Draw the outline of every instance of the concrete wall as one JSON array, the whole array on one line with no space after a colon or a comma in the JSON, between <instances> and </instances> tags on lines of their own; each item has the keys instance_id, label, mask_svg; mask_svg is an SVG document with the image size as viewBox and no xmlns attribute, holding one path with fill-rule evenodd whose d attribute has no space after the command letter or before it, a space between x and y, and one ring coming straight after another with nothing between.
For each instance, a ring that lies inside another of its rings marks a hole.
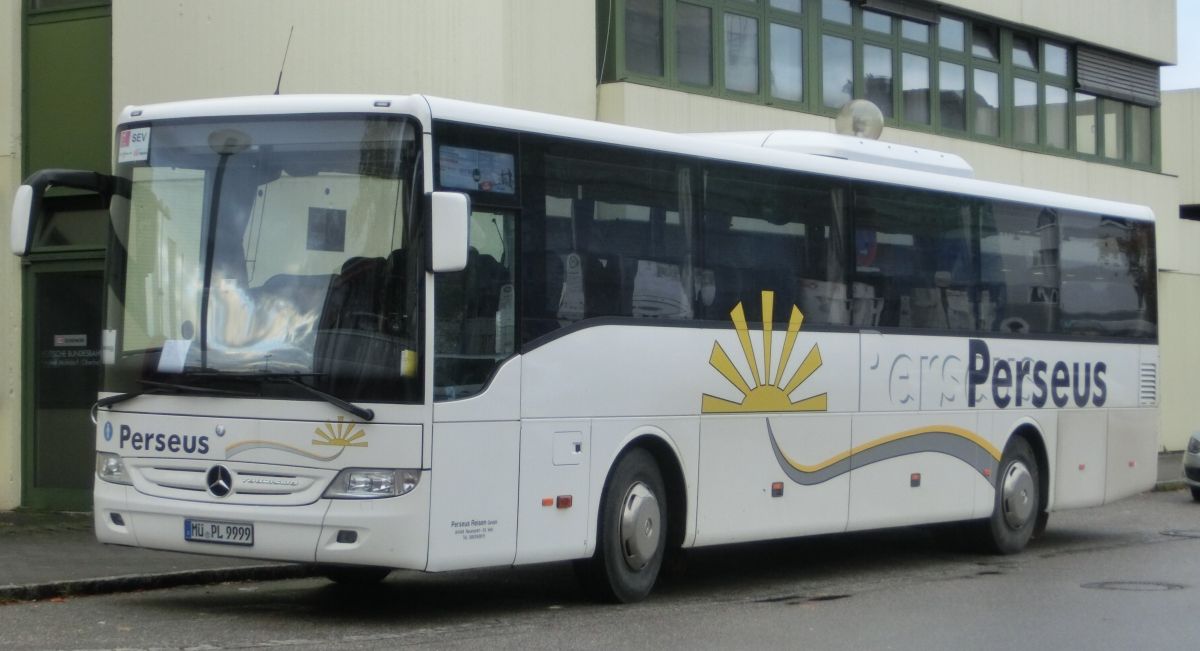
<instances>
[{"instance_id":1,"label":"concrete wall","mask_svg":"<svg viewBox=\"0 0 1200 651\"><path fill-rule=\"evenodd\" d=\"M941 4L1016 24L1021 24L1053 33L1069 35L1074 39L1125 52L1159 62L1172 63L1176 61L1176 33L1175 29L1176 0L942 0Z\"/></svg>"},{"instance_id":2,"label":"concrete wall","mask_svg":"<svg viewBox=\"0 0 1200 651\"><path fill-rule=\"evenodd\" d=\"M20 447L21 441L21 338L10 333L20 333L21 269L19 259L3 251L0 255L0 303L9 307L0 313L0 330L10 335L0 339L0 511L19 506L21 479ZM21 169L21 2L0 3L0 213L6 217L0 222L7 226L14 189L19 184Z\"/></svg>"},{"instance_id":3,"label":"concrete wall","mask_svg":"<svg viewBox=\"0 0 1200 651\"><path fill-rule=\"evenodd\" d=\"M1200 89L1163 92L1163 99L1161 127L1164 135L1163 152L1163 171L1179 175L1180 204L1200 204Z\"/></svg>"},{"instance_id":4,"label":"concrete wall","mask_svg":"<svg viewBox=\"0 0 1200 651\"><path fill-rule=\"evenodd\" d=\"M1164 375L1162 421L1164 446L1172 451L1184 448L1191 432L1200 430L1200 403L1195 396L1195 370L1200 368L1200 350L1195 333L1200 320L1200 256L1195 253L1200 244L1200 222L1179 219L1177 206L1170 213L1159 213L1159 247L1169 246L1177 253L1176 264L1169 266L1160 263L1160 287L1162 328L1161 339L1163 350L1172 352L1161 361ZM1200 89L1164 92L1161 119L1163 138L1163 171L1178 176L1176 204L1200 204L1200 139Z\"/></svg>"},{"instance_id":5,"label":"concrete wall","mask_svg":"<svg viewBox=\"0 0 1200 651\"><path fill-rule=\"evenodd\" d=\"M1196 395L1196 369L1200 368L1200 348L1197 344L1196 329L1200 321L1200 275L1159 271L1160 329L1160 413L1161 419L1160 448L1169 451L1184 450L1191 432L1200 431L1200 402ZM1200 240L1192 239L1193 246Z\"/></svg>"},{"instance_id":6,"label":"concrete wall","mask_svg":"<svg viewBox=\"0 0 1200 651\"><path fill-rule=\"evenodd\" d=\"M595 5L593 0L358 0L348 3L319 0L190 0L184 3L155 0L124 0L113 5L113 110L132 104L218 96L270 94L274 91L290 28L295 27L282 81L282 93L423 93L588 118L595 117Z\"/></svg>"}]
</instances>

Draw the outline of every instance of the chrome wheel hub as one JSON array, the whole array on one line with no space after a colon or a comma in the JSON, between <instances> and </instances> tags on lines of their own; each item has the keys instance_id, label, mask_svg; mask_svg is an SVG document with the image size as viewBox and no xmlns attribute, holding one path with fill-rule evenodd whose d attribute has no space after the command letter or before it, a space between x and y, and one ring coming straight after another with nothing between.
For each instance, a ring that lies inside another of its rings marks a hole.
<instances>
[{"instance_id":1,"label":"chrome wheel hub","mask_svg":"<svg viewBox=\"0 0 1200 651\"><path fill-rule=\"evenodd\" d=\"M1002 484L1001 505L1005 520L1009 527L1015 530L1023 527L1032 517L1036 507L1035 498L1035 489L1033 477L1026 466L1019 461L1012 464L1005 473Z\"/></svg>"},{"instance_id":2,"label":"chrome wheel hub","mask_svg":"<svg viewBox=\"0 0 1200 651\"><path fill-rule=\"evenodd\" d=\"M640 482L636 482L629 488L622 502L619 530L620 541L624 559L629 568L636 571L640 570L648 564L657 549L659 538L661 534L661 510L657 499L647 486Z\"/></svg>"}]
</instances>

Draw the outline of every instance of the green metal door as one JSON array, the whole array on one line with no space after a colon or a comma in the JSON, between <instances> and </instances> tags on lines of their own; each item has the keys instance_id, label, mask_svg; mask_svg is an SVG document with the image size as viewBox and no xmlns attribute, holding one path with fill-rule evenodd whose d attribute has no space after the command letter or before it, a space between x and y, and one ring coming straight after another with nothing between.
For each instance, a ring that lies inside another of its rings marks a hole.
<instances>
[{"instance_id":1,"label":"green metal door","mask_svg":"<svg viewBox=\"0 0 1200 651\"><path fill-rule=\"evenodd\" d=\"M47 200L48 214L34 233L33 252L26 260L23 273L23 307L22 503L25 507L51 509L90 509L90 492L94 470L94 432L88 414L99 387L104 251L107 224L106 211L94 197L65 192ZM106 0L25 0L23 43L23 165L25 175L42 168L70 168L106 171L111 168L111 42L112 24L110 3Z\"/></svg>"},{"instance_id":2,"label":"green metal door","mask_svg":"<svg viewBox=\"0 0 1200 651\"><path fill-rule=\"evenodd\" d=\"M83 510L90 508L90 494L94 473L94 428L89 417L89 408L96 400L101 378L101 326L103 258L82 257L55 261L43 261L30 265L25 276L24 297L24 356L25 380L23 428L26 432L23 465L23 505L32 508Z\"/></svg>"}]
</instances>

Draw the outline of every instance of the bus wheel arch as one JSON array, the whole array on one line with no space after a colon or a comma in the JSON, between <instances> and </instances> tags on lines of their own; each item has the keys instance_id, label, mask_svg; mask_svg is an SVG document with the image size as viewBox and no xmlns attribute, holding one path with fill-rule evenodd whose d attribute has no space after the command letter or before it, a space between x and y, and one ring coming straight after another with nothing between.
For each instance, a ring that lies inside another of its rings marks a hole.
<instances>
[{"instance_id":1,"label":"bus wheel arch","mask_svg":"<svg viewBox=\"0 0 1200 651\"><path fill-rule=\"evenodd\" d=\"M687 517L687 491L682 467L676 450L661 437L644 433L632 441L622 450L621 454L635 447L641 447L651 454L657 464L663 479L667 503L667 531L666 552L669 557L678 552L684 540Z\"/></svg>"},{"instance_id":2,"label":"bus wheel arch","mask_svg":"<svg viewBox=\"0 0 1200 651\"><path fill-rule=\"evenodd\" d=\"M1034 429L1021 426L1009 437L999 461L994 479L993 507L990 516L974 525L977 546L983 551L1004 555L1018 553L1024 548L1043 519L1045 494L1043 477L1047 474L1043 463L1039 458L1040 437Z\"/></svg>"},{"instance_id":3,"label":"bus wheel arch","mask_svg":"<svg viewBox=\"0 0 1200 651\"><path fill-rule=\"evenodd\" d=\"M683 524L686 520L686 499L682 469L675 451L666 440L653 434L642 434L627 443L615 457L603 485L598 511L596 548L593 557L576 562L577 572L585 587L595 597L604 601L627 603L643 600L655 585L667 558L673 559L683 540Z\"/></svg>"},{"instance_id":4,"label":"bus wheel arch","mask_svg":"<svg viewBox=\"0 0 1200 651\"><path fill-rule=\"evenodd\" d=\"M1038 486L1039 502L1037 506L1037 519L1033 531L1032 538L1037 538L1043 533L1048 523L1049 513L1050 477L1050 469L1049 458L1044 438L1041 431L1032 423L1026 422L1017 427L1012 436L1023 438L1032 450L1037 464L1038 474Z\"/></svg>"}]
</instances>

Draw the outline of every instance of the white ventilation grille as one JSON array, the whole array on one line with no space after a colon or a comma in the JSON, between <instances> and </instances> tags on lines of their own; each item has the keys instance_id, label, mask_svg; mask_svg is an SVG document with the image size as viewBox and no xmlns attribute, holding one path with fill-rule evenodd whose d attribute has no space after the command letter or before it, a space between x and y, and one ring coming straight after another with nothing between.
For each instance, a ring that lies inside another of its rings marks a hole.
<instances>
[{"instance_id":1,"label":"white ventilation grille","mask_svg":"<svg viewBox=\"0 0 1200 651\"><path fill-rule=\"evenodd\" d=\"M1154 406L1157 402L1157 363L1142 363L1140 366L1139 389L1139 406Z\"/></svg>"}]
</instances>

